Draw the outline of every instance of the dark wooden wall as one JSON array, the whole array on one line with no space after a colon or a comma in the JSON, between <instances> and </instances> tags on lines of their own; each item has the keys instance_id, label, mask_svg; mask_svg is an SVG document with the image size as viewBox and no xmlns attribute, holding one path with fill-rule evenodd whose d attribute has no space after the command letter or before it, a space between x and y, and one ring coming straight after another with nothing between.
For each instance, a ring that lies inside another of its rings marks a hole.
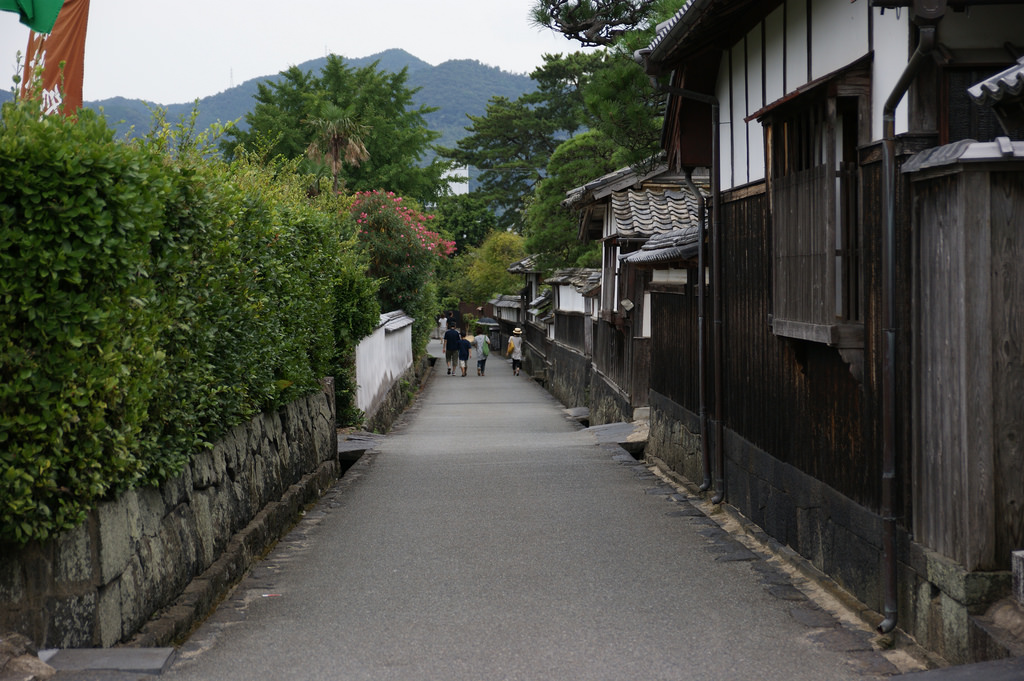
<instances>
[{"instance_id":1,"label":"dark wooden wall","mask_svg":"<svg viewBox=\"0 0 1024 681\"><path fill-rule=\"evenodd\" d=\"M628 373L628 359L627 339L624 330L602 320L598 320L595 324L593 357L596 368L624 391L629 390Z\"/></svg>"},{"instance_id":2,"label":"dark wooden wall","mask_svg":"<svg viewBox=\"0 0 1024 681\"><path fill-rule=\"evenodd\" d=\"M629 388L633 408L649 406L650 368L651 338L634 337L630 345L631 362L630 379L631 383Z\"/></svg>"},{"instance_id":3,"label":"dark wooden wall","mask_svg":"<svg viewBox=\"0 0 1024 681\"><path fill-rule=\"evenodd\" d=\"M572 313L558 312L555 316L555 337L558 342L584 353L586 349L585 344L585 326L590 323L590 318L582 313Z\"/></svg>"},{"instance_id":4,"label":"dark wooden wall","mask_svg":"<svg viewBox=\"0 0 1024 681\"><path fill-rule=\"evenodd\" d=\"M698 296L694 286L675 286L653 287L651 295L652 315L650 378L650 388L695 414L699 414L699 356L697 344L699 320ZM689 276L691 281L696 280L696 268L690 270Z\"/></svg>"},{"instance_id":5,"label":"dark wooden wall","mask_svg":"<svg viewBox=\"0 0 1024 681\"><path fill-rule=\"evenodd\" d=\"M811 476L872 511L881 511L882 445L883 422L881 397L884 327L882 315L881 239L883 218L878 148L862 150L860 212L864 237L863 258L865 341L859 356L862 373L851 372L851 358L826 344L774 336L768 322L772 312L771 229L767 194L756 187L722 197L723 425L757 448ZM651 388L694 414L699 414L698 298L694 287L679 288L652 286L652 333ZM910 496L914 487L909 468L910 274L910 212L906 201L907 179L900 177L897 191L896 298L897 335L895 428L898 489L894 509L901 524L909 526ZM709 413L714 403L712 368L707 369ZM710 295L705 330L710 349L712 328ZM697 271L691 270L690 281L697 281Z\"/></svg>"},{"instance_id":6,"label":"dark wooden wall","mask_svg":"<svg viewBox=\"0 0 1024 681\"><path fill-rule=\"evenodd\" d=\"M915 226L914 337L913 347L916 378L914 387L913 456L915 474L914 531L916 540L972 570L1008 569L1010 555L1024 540L1024 445L1021 438L1024 419L1024 327L1019 316L1024 293L1021 258L1024 247L1024 180L1020 172L998 173L973 164L957 172L928 177L914 183Z\"/></svg>"},{"instance_id":7,"label":"dark wooden wall","mask_svg":"<svg viewBox=\"0 0 1024 681\"><path fill-rule=\"evenodd\" d=\"M780 460L816 478L862 504L876 506L880 471L875 457L864 451L862 389L837 351L822 344L777 337L770 330L767 317L771 311L771 249L764 192L723 204L723 387L724 426Z\"/></svg>"}]
</instances>

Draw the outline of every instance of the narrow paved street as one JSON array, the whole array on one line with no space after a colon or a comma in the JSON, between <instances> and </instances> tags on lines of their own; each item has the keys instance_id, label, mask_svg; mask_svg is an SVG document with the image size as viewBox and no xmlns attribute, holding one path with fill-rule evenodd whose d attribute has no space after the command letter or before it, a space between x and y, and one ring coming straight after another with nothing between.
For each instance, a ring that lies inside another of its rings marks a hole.
<instances>
[{"instance_id":1,"label":"narrow paved street","mask_svg":"<svg viewBox=\"0 0 1024 681\"><path fill-rule=\"evenodd\" d=\"M508 362L494 355L484 376L446 376L442 358L415 404L375 451L363 457L191 637L164 678L176 680L438 680L739 680L836 681L878 678L898 671L871 643L871 632L837 620L810 601L771 560L750 551L649 470L571 421L557 402L527 376L513 377Z\"/></svg>"}]
</instances>

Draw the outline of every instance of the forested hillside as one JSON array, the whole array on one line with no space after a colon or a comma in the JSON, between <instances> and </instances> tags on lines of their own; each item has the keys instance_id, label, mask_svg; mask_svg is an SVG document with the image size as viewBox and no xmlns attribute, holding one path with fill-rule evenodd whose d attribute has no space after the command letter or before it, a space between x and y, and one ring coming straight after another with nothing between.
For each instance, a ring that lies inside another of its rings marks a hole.
<instances>
[{"instance_id":1,"label":"forested hillside","mask_svg":"<svg viewBox=\"0 0 1024 681\"><path fill-rule=\"evenodd\" d=\"M466 115L484 115L488 100L494 96L503 96L513 100L534 89L535 83L526 75L512 74L473 60L455 60L433 66L402 50L393 49L372 56L356 59L345 59L346 63L357 69L379 60L378 70L396 72L404 67L408 68L410 88L421 88L415 97L416 103L439 108L425 117L430 128L442 134L438 146L452 147L465 135ZM241 119L238 125L245 127L244 115L251 109L258 83L274 79L274 75L249 80L222 92L199 100L197 126L203 130L216 121L225 122ZM128 134L133 127L137 133L148 131L152 115L144 101L118 97L104 100L85 102L84 107L101 110L118 135ZM188 102L164 106L172 123L190 115L194 103ZM318 74L326 62L326 57L299 64L300 69ZM10 98L10 93L0 93L0 102Z\"/></svg>"}]
</instances>

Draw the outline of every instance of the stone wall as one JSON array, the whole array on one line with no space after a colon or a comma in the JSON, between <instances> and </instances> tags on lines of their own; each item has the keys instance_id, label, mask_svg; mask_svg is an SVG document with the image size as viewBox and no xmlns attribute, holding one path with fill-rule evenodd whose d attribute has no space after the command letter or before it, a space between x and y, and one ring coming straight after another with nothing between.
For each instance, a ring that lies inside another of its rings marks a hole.
<instances>
[{"instance_id":1,"label":"stone wall","mask_svg":"<svg viewBox=\"0 0 1024 681\"><path fill-rule=\"evenodd\" d=\"M567 407L573 407L588 406L590 385L591 363L590 359L579 352L556 343L551 343L551 349L550 353L551 373L547 386L548 391Z\"/></svg>"},{"instance_id":2,"label":"stone wall","mask_svg":"<svg viewBox=\"0 0 1024 681\"><path fill-rule=\"evenodd\" d=\"M613 382L595 369L591 373L589 412L590 410L590 425L597 425L633 421L633 410L627 395L623 393L615 386Z\"/></svg>"},{"instance_id":3,"label":"stone wall","mask_svg":"<svg viewBox=\"0 0 1024 681\"><path fill-rule=\"evenodd\" d=\"M818 480L777 459L731 431L724 432L726 503L783 547L788 547L862 604L863 616L877 626L883 606L882 519L875 513L839 493ZM1010 572L968 572L956 563L914 542L903 528L897 530L898 578L898 627L924 646L955 665L1021 653L1019 649L992 633L990 606L1011 592ZM702 480L696 416L652 392L650 438L644 455L658 466L694 485Z\"/></svg>"},{"instance_id":4,"label":"stone wall","mask_svg":"<svg viewBox=\"0 0 1024 681\"><path fill-rule=\"evenodd\" d=\"M704 474L699 421L697 417L662 395L652 390L650 396L649 435L645 453L662 461L671 469L692 481L702 482Z\"/></svg>"},{"instance_id":5,"label":"stone wall","mask_svg":"<svg viewBox=\"0 0 1024 681\"><path fill-rule=\"evenodd\" d=\"M179 604L183 593L192 609L201 609L205 600L212 604L225 584L200 583L195 580L221 561L220 582L240 578L250 562L289 527L302 503L314 500L340 474L332 379L326 379L324 391L299 400L272 414L263 414L231 430L210 450L197 455L184 471L158 489L133 489L93 510L83 525L44 544L34 543L20 549L6 548L0 561L0 631L23 633L39 646L59 648L109 646L131 639L159 609ZM246 534L245 541L237 541L238 534Z\"/></svg>"}]
</instances>

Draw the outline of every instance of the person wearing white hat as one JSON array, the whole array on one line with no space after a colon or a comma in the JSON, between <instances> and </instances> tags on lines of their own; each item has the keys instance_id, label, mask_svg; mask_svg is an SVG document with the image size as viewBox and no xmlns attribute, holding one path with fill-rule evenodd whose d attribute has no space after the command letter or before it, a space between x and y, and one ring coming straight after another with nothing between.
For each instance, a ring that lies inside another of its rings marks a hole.
<instances>
[{"instance_id":1,"label":"person wearing white hat","mask_svg":"<svg viewBox=\"0 0 1024 681\"><path fill-rule=\"evenodd\" d=\"M513 330L513 335L511 336L506 350L506 354L511 356L512 361L513 375L519 376L522 363L522 332L521 328L517 327Z\"/></svg>"}]
</instances>

